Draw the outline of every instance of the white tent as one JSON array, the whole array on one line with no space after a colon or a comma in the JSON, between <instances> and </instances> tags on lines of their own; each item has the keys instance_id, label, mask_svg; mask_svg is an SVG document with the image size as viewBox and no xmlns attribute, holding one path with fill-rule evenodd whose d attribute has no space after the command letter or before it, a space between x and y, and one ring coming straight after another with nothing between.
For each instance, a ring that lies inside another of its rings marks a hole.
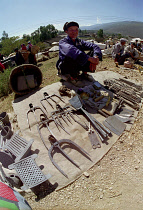
<instances>
[{"instance_id":1,"label":"white tent","mask_svg":"<svg viewBox=\"0 0 143 210\"><path fill-rule=\"evenodd\" d=\"M48 50L50 51L48 52L52 52L59 51L59 46L54 46Z\"/></svg>"}]
</instances>

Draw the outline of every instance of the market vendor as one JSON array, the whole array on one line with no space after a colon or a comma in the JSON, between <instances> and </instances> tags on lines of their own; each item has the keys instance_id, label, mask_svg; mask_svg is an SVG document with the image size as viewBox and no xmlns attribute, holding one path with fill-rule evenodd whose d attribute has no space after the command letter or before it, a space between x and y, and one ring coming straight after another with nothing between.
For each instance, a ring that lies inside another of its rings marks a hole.
<instances>
[{"instance_id":1,"label":"market vendor","mask_svg":"<svg viewBox=\"0 0 143 210\"><path fill-rule=\"evenodd\" d=\"M69 80L72 84L76 85L81 81L78 81L83 79L90 80L91 80L91 76L86 73L89 72L95 72L96 68L96 64L97 66L99 63L99 59L101 62L102 58L102 54L100 48L96 44L85 41L78 38L77 38L79 30L79 24L76 22L66 22L63 28L66 33L67 33L67 37L64 38L60 40L59 45L59 59L56 66L57 66L58 72L62 74L63 75L69 75ZM88 51L90 52L86 54L84 51ZM80 71L82 71L82 73L79 77Z\"/></svg>"},{"instance_id":2,"label":"market vendor","mask_svg":"<svg viewBox=\"0 0 143 210\"><path fill-rule=\"evenodd\" d=\"M131 57L136 63L138 61L139 57L139 53L137 49L136 48L136 43L135 42L131 42L130 45L126 46L124 50L124 53L123 54L127 57Z\"/></svg>"},{"instance_id":3,"label":"market vendor","mask_svg":"<svg viewBox=\"0 0 143 210\"><path fill-rule=\"evenodd\" d=\"M127 56L124 54L122 53L124 53L125 45L127 41L125 38L121 38L120 41L121 42L118 42L114 45L112 53L112 59L113 57L116 64L118 63L120 65L124 64L124 62Z\"/></svg>"}]
</instances>

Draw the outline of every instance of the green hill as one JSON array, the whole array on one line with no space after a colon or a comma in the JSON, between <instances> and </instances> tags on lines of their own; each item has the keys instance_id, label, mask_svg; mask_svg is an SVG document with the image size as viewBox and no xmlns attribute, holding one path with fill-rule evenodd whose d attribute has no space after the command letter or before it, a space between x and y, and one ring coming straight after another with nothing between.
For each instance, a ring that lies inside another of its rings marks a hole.
<instances>
[{"instance_id":1,"label":"green hill","mask_svg":"<svg viewBox=\"0 0 143 210\"><path fill-rule=\"evenodd\" d=\"M104 33L108 33L113 34L111 33L117 34L119 33L125 36L139 37L139 38L143 39L143 22L129 21L124 21L120 22L114 22L101 24L97 24L90 26L86 26L80 27L81 30L96 30L103 29Z\"/></svg>"}]
</instances>

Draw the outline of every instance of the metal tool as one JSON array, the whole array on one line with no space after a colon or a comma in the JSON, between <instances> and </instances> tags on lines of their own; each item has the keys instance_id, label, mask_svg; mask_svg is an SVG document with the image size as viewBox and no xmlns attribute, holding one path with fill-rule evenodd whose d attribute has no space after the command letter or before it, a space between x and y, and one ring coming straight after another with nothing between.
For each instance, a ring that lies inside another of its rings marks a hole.
<instances>
[{"instance_id":1,"label":"metal tool","mask_svg":"<svg viewBox=\"0 0 143 210\"><path fill-rule=\"evenodd\" d=\"M125 123L126 122L130 122L131 120L131 118L130 117L126 117L121 115L115 114L114 116L120 120L121 121Z\"/></svg>"},{"instance_id":2,"label":"metal tool","mask_svg":"<svg viewBox=\"0 0 143 210\"><path fill-rule=\"evenodd\" d=\"M84 109L82 108L82 104L78 95L75 96L71 99L69 101L72 106L76 109L79 110L81 109L86 116L90 121L94 127L97 132L98 130L98 134L99 132L101 137L102 135L105 139L107 137L109 133L111 133L108 129L99 122L93 117ZM104 130L103 128L104 126ZM103 142L103 139L102 140Z\"/></svg>"},{"instance_id":3,"label":"metal tool","mask_svg":"<svg viewBox=\"0 0 143 210\"><path fill-rule=\"evenodd\" d=\"M74 112L74 110L68 110L68 108L71 108L70 106L65 107L65 110L67 110L66 112L67 112L68 115L70 115L70 117L77 123L83 127L85 130L88 130L89 128L88 125L84 122L84 124L81 123L80 121L76 120L76 118L74 117L74 114L79 118L79 116ZM74 113L74 114L73 114Z\"/></svg>"},{"instance_id":4,"label":"metal tool","mask_svg":"<svg viewBox=\"0 0 143 210\"><path fill-rule=\"evenodd\" d=\"M60 113L61 117L66 123L67 124L68 124L66 120L67 119L72 125L72 123L66 112L64 110L58 103L56 106L57 109ZM66 119L65 120L65 118L66 118Z\"/></svg>"},{"instance_id":5,"label":"metal tool","mask_svg":"<svg viewBox=\"0 0 143 210\"><path fill-rule=\"evenodd\" d=\"M61 147L62 144L64 143L72 145L81 153L91 161L91 160L88 153L78 145L74 142L73 142L70 140L66 139L62 139L58 141L57 139L52 136L50 136L49 139L52 145L48 152L49 156L50 159L53 164L64 176L68 178L68 177L65 173L58 165L53 159L52 155L52 151L54 148L58 148L63 155L72 163L77 167L80 169L80 168L77 163L70 158Z\"/></svg>"},{"instance_id":6,"label":"metal tool","mask_svg":"<svg viewBox=\"0 0 143 210\"><path fill-rule=\"evenodd\" d=\"M41 101L40 99L40 101L45 110L47 111L47 110L43 103L44 100L47 101L50 106L54 109L53 105L50 103L48 99L52 99L50 100L52 101L57 105L58 104L53 98L53 97L57 97L59 99L64 103L65 103L61 97L55 94L50 95L46 92L43 93L44 97Z\"/></svg>"},{"instance_id":7,"label":"metal tool","mask_svg":"<svg viewBox=\"0 0 143 210\"><path fill-rule=\"evenodd\" d=\"M46 119L47 117L47 116L44 111L43 111L41 107L37 106L34 107L32 103L29 104L30 109L31 110L27 111L27 120L29 127L30 130L29 117L28 119L28 115L31 111L33 113L37 123L39 123L38 119L37 119L35 111L38 109L40 109L43 114L45 117Z\"/></svg>"},{"instance_id":8,"label":"metal tool","mask_svg":"<svg viewBox=\"0 0 143 210\"><path fill-rule=\"evenodd\" d=\"M71 135L70 134L68 131L67 132L63 125L60 119L61 115L61 112L58 110L51 112L51 116L55 124L59 131L60 131L59 129L59 125L67 134Z\"/></svg>"},{"instance_id":9,"label":"metal tool","mask_svg":"<svg viewBox=\"0 0 143 210\"><path fill-rule=\"evenodd\" d=\"M123 103L123 100L121 98L119 101L114 104L112 112L112 114L113 116L119 107L120 109Z\"/></svg>"},{"instance_id":10,"label":"metal tool","mask_svg":"<svg viewBox=\"0 0 143 210\"><path fill-rule=\"evenodd\" d=\"M0 149L2 149L4 145L4 140L2 134L0 132ZM0 126L0 130L2 130L5 136L7 133L7 132L1 124Z\"/></svg>"},{"instance_id":11,"label":"metal tool","mask_svg":"<svg viewBox=\"0 0 143 210\"><path fill-rule=\"evenodd\" d=\"M38 131L41 139L46 148L48 149L45 142L43 137L41 133L42 126L43 128L44 126L47 127L48 130L53 137L54 135L49 126L49 123L53 120L45 118L42 114L40 117L41 122L39 124L38 122L37 129Z\"/></svg>"},{"instance_id":12,"label":"metal tool","mask_svg":"<svg viewBox=\"0 0 143 210\"><path fill-rule=\"evenodd\" d=\"M100 148L101 146L101 145L96 134L91 128L91 123L89 123L89 127L88 136L89 138L93 149Z\"/></svg>"},{"instance_id":13,"label":"metal tool","mask_svg":"<svg viewBox=\"0 0 143 210\"><path fill-rule=\"evenodd\" d=\"M122 116L130 117L134 115L134 110L127 109L126 107L121 107L123 108L119 109L117 113Z\"/></svg>"},{"instance_id":14,"label":"metal tool","mask_svg":"<svg viewBox=\"0 0 143 210\"><path fill-rule=\"evenodd\" d=\"M119 136L122 134L126 127L126 125L121 121L114 116L110 116L102 123L114 133Z\"/></svg>"}]
</instances>

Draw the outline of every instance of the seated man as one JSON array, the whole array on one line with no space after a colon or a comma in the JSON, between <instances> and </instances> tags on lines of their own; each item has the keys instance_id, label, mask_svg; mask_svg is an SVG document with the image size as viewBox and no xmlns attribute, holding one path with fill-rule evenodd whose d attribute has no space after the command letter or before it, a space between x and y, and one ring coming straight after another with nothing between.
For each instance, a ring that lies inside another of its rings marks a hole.
<instances>
[{"instance_id":1,"label":"seated man","mask_svg":"<svg viewBox=\"0 0 143 210\"><path fill-rule=\"evenodd\" d=\"M131 42L131 44L127 46L124 50L124 53L123 54L127 57L131 57L136 63L138 61L139 57L139 53L137 49L134 47L136 47L136 43L135 42Z\"/></svg>"},{"instance_id":2,"label":"seated man","mask_svg":"<svg viewBox=\"0 0 143 210\"><path fill-rule=\"evenodd\" d=\"M115 60L116 65L118 63L120 65L124 64L124 62L126 58L126 57L127 56L123 55L126 42L127 42L127 40L123 38L122 39L121 37L120 42L116 43L114 46L112 53L112 58L116 59Z\"/></svg>"},{"instance_id":3,"label":"seated man","mask_svg":"<svg viewBox=\"0 0 143 210\"><path fill-rule=\"evenodd\" d=\"M58 73L64 75L69 75L69 79L72 83L76 85L78 81L80 71L82 71L83 72L80 78L85 79L89 79L89 75L87 75L87 72L94 72L96 69L96 65L98 65L100 59L101 61L102 59L102 54L100 49L97 45L93 43L87 42L76 37L78 36L79 24L75 22L66 22L63 28L66 33L67 33L67 37L60 40L59 45L59 59L56 65L58 70ZM90 49L90 51L87 55L84 51L86 50L89 51Z\"/></svg>"}]
</instances>

